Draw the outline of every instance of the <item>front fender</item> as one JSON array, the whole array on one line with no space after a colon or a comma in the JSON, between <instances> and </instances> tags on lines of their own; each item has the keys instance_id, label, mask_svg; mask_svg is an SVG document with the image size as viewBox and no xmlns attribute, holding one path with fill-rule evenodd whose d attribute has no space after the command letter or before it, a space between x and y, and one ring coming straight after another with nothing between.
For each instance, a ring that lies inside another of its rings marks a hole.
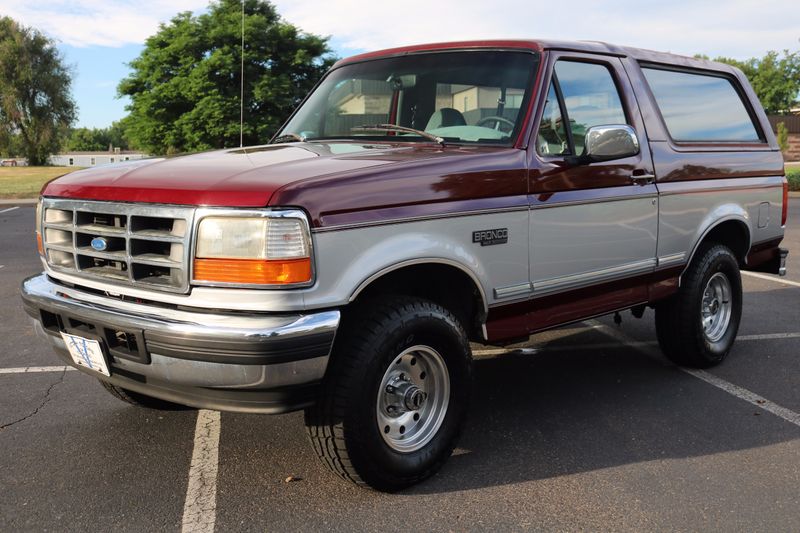
<instances>
[{"instance_id":1,"label":"front fender","mask_svg":"<svg viewBox=\"0 0 800 533\"><path fill-rule=\"evenodd\" d=\"M527 209L513 212L482 214L328 231L319 231L314 234L317 269L317 285L306 292L306 308L312 308L344 305L350 302L374 280L394 270L407 266L429 263L445 264L459 269L469 275L481 293L485 306L493 304L494 288L529 282L528 259L528 216ZM485 247L472 242L472 231L508 227L508 243Z\"/></svg>"}]
</instances>

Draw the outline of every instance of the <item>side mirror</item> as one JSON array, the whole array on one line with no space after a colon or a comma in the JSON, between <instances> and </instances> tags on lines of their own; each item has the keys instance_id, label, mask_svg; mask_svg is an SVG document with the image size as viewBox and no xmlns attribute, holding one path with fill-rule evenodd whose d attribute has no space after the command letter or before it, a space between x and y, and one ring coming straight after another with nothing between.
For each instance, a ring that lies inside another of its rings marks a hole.
<instances>
[{"instance_id":1,"label":"side mirror","mask_svg":"<svg viewBox=\"0 0 800 533\"><path fill-rule=\"evenodd\" d=\"M605 161L633 156L638 154L640 150L639 142L634 129L627 125L602 125L589 128L585 135L584 156L591 161Z\"/></svg>"}]
</instances>

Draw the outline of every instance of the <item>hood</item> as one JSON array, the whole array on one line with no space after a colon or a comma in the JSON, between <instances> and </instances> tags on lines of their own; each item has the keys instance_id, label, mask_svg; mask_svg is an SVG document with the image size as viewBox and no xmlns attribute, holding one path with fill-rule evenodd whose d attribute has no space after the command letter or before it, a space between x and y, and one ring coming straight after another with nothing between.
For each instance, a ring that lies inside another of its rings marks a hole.
<instances>
[{"instance_id":1,"label":"hood","mask_svg":"<svg viewBox=\"0 0 800 533\"><path fill-rule=\"evenodd\" d=\"M309 143L294 143L215 151L170 158L157 158L114 164L77 171L51 181L42 190L43 196L62 197L91 200L234 207L265 207L275 191L291 183L307 179L350 173L361 170L383 167L413 160L425 160L443 155L450 149L432 145L386 144L365 144L349 142Z\"/></svg>"}]
</instances>

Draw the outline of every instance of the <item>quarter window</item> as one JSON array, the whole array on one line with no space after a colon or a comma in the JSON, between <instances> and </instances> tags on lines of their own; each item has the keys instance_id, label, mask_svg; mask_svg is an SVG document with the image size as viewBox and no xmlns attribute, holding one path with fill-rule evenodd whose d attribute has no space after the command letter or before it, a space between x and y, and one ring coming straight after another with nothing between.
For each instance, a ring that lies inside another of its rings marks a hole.
<instances>
[{"instance_id":1,"label":"quarter window","mask_svg":"<svg viewBox=\"0 0 800 533\"><path fill-rule=\"evenodd\" d=\"M650 67L642 69L670 135L677 142L713 142L717 141L760 142L761 140L750 115L731 80L721 76L659 69Z\"/></svg>"}]
</instances>

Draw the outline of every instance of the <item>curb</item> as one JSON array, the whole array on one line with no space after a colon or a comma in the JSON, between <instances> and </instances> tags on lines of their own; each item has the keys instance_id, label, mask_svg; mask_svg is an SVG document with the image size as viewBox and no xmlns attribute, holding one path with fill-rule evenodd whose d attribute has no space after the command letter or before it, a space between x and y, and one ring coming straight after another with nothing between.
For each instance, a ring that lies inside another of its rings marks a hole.
<instances>
[{"instance_id":1,"label":"curb","mask_svg":"<svg viewBox=\"0 0 800 533\"><path fill-rule=\"evenodd\" d=\"M800 198L800 191L790 191L789 193L789 197L792 198Z\"/></svg>"},{"instance_id":2,"label":"curb","mask_svg":"<svg viewBox=\"0 0 800 533\"><path fill-rule=\"evenodd\" d=\"M34 198L32 199L0 199L0 206L15 206L13 205L22 206L34 205L38 202L38 198Z\"/></svg>"}]
</instances>

